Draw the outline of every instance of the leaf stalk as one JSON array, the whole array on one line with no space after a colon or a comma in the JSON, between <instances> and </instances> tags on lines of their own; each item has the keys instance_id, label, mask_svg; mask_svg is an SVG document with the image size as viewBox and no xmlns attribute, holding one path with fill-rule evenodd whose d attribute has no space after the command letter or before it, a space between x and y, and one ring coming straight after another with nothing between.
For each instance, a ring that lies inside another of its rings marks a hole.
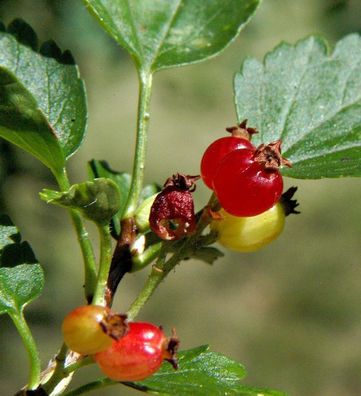
<instances>
[{"instance_id":1,"label":"leaf stalk","mask_svg":"<svg viewBox=\"0 0 361 396\"><path fill-rule=\"evenodd\" d=\"M22 339L24 345L27 351L30 363L28 387L29 390L33 390L37 388L40 382L41 367L41 363L38 350L35 341L29 328L24 317L23 312L11 314L10 315L13 321Z\"/></svg>"},{"instance_id":2,"label":"leaf stalk","mask_svg":"<svg viewBox=\"0 0 361 396\"><path fill-rule=\"evenodd\" d=\"M83 258L84 266L84 275L85 279L84 284L85 295L88 302L90 302L93 296L96 285L96 264L95 257L92 245L90 241L88 233L84 225L83 220L79 212L73 209L70 209L69 212L77 235L81 250ZM62 191L66 191L70 188L70 184L65 167L62 173L55 175L59 186Z\"/></svg>"},{"instance_id":3,"label":"leaf stalk","mask_svg":"<svg viewBox=\"0 0 361 396\"><path fill-rule=\"evenodd\" d=\"M128 218L133 216L138 204L143 185L144 176L147 145L149 124L150 120L150 105L152 86L152 71L140 69L138 74L139 78L138 114L137 119L137 129L135 153L134 158L132 178L130 190L123 217Z\"/></svg>"}]
</instances>

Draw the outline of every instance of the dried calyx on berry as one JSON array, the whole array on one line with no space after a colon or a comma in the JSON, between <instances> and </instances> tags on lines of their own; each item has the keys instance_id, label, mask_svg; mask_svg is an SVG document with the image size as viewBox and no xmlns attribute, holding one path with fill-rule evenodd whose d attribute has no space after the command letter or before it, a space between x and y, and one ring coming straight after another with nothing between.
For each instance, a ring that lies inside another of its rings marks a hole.
<instances>
[{"instance_id":1,"label":"dried calyx on berry","mask_svg":"<svg viewBox=\"0 0 361 396\"><path fill-rule=\"evenodd\" d=\"M128 323L126 314L118 314L108 311L107 315L99 322L103 332L113 339L117 340L124 336L128 331Z\"/></svg>"},{"instance_id":2,"label":"dried calyx on berry","mask_svg":"<svg viewBox=\"0 0 361 396\"><path fill-rule=\"evenodd\" d=\"M226 128L226 131L232 134L233 137L237 137L244 138L248 140L251 140L252 135L258 133L257 129L249 127L247 127L247 124L248 120L246 119L239 124L235 126L229 127Z\"/></svg>"},{"instance_id":3,"label":"dried calyx on berry","mask_svg":"<svg viewBox=\"0 0 361 396\"><path fill-rule=\"evenodd\" d=\"M298 188L296 187L290 187L288 190L283 193L280 199L280 203L283 207L286 216L290 215L291 214L300 214L301 212L296 210L296 209L299 205L298 201L296 199L292 199L294 195Z\"/></svg>"},{"instance_id":4,"label":"dried calyx on berry","mask_svg":"<svg viewBox=\"0 0 361 396\"><path fill-rule=\"evenodd\" d=\"M282 141L278 140L268 144L262 144L258 146L254 154L254 160L263 165L265 170L269 170L271 171L278 170L282 166L292 167L292 163L281 155L281 147Z\"/></svg>"},{"instance_id":5,"label":"dried calyx on berry","mask_svg":"<svg viewBox=\"0 0 361 396\"><path fill-rule=\"evenodd\" d=\"M167 179L162 190L157 196L153 203L150 213L149 221L152 231L158 235L161 239L168 240L176 240L184 237L194 231L196 224L196 219L194 211L194 205L193 198L191 193L195 190L195 183L199 178L199 176L184 175L178 173Z\"/></svg>"},{"instance_id":6,"label":"dried calyx on berry","mask_svg":"<svg viewBox=\"0 0 361 396\"><path fill-rule=\"evenodd\" d=\"M169 362L173 367L176 371L178 368L178 360L176 355L179 347L180 342L178 337L177 336L175 328L172 328L172 336L166 339L163 352L163 359ZM159 329L162 329L161 325Z\"/></svg>"}]
</instances>

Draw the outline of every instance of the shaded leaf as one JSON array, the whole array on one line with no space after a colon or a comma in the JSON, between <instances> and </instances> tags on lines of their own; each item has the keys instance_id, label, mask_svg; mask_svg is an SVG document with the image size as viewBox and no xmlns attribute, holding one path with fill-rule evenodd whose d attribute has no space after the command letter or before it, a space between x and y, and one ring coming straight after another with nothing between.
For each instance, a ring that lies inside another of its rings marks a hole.
<instances>
[{"instance_id":1,"label":"shaded leaf","mask_svg":"<svg viewBox=\"0 0 361 396\"><path fill-rule=\"evenodd\" d=\"M131 175L125 172L119 172L112 169L106 161L102 160L93 160L88 163L90 175L93 178L108 178L115 182L120 192L119 209L115 216L112 219L111 224L115 235L113 236L118 236L120 233L120 222L123 216L129 193L130 189L131 181ZM160 186L154 183L145 186L142 191L141 195L140 200L143 201L160 191Z\"/></svg>"},{"instance_id":2,"label":"shaded leaf","mask_svg":"<svg viewBox=\"0 0 361 396\"><path fill-rule=\"evenodd\" d=\"M20 234L8 216L0 216L0 256L1 260L0 275L0 314L7 313L11 315L16 315L20 313L27 304L36 298L41 294L44 283L44 276L40 265L36 263L35 256L27 242L21 242L21 238ZM10 255L6 253L8 249L11 249L15 261L11 262ZM8 263L12 268L3 266Z\"/></svg>"},{"instance_id":3,"label":"shaded leaf","mask_svg":"<svg viewBox=\"0 0 361 396\"><path fill-rule=\"evenodd\" d=\"M6 313L13 314L20 312L29 303L40 295L42 291L44 283L44 277L42 269L39 264L21 264L11 268L3 267L0 268L0 314Z\"/></svg>"},{"instance_id":4,"label":"shaded leaf","mask_svg":"<svg viewBox=\"0 0 361 396\"><path fill-rule=\"evenodd\" d=\"M155 393L163 395L171 395L184 396L188 395L207 396L217 395L250 396L281 396L282 394L278 392L244 386L239 382L245 377L245 370L243 366L219 353L211 352L207 346L203 346L189 350L179 352L179 369L175 371L168 363L164 363L159 371L149 378L143 381L137 382L129 386L151 393Z\"/></svg>"},{"instance_id":5,"label":"shaded leaf","mask_svg":"<svg viewBox=\"0 0 361 396\"><path fill-rule=\"evenodd\" d=\"M142 202L143 201L157 193L161 191L161 186L155 183L147 185L142 189L141 196L140 198Z\"/></svg>"},{"instance_id":6,"label":"shaded leaf","mask_svg":"<svg viewBox=\"0 0 361 396\"><path fill-rule=\"evenodd\" d=\"M150 228L149 220L150 212L152 206L157 195L157 193L154 193L156 194L150 196L143 201L139 206L136 211L134 215L135 222L137 227L139 231L144 232L148 231Z\"/></svg>"},{"instance_id":7,"label":"shaded leaf","mask_svg":"<svg viewBox=\"0 0 361 396\"><path fill-rule=\"evenodd\" d=\"M112 228L117 236L120 232L120 221L124 212L125 207L130 189L131 177L128 173L122 172L118 172L110 168L109 164L105 161L101 161L92 159L89 163L89 168L92 178L97 178L102 177L111 179L117 186L119 190L120 195L119 202L119 208L118 212L114 215L111 222L112 224Z\"/></svg>"},{"instance_id":8,"label":"shaded leaf","mask_svg":"<svg viewBox=\"0 0 361 396\"><path fill-rule=\"evenodd\" d=\"M146 70L156 71L163 68L197 62L215 55L223 49L234 39L256 10L260 0L209 0L205 2L197 0L147 0L143 1L129 0L84 0L85 4L96 17L104 29L121 45L131 54L137 65Z\"/></svg>"},{"instance_id":9,"label":"shaded leaf","mask_svg":"<svg viewBox=\"0 0 361 396\"><path fill-rule=\"evenodd\" d=\"M120 196L118 188L112 180L104 178L99 178L94 180L72 185L68 191L62 191L62 192L46 189L43 190L40 194L41 199L49 203L65 207L79 210L88 218L99 224L107 224L114 215L118 212Z\"/></svg>"},{"instance_id":10,"label":"shaded leaf","mask_svg":"<svg viewBox=\"0 0 361 396\"><path fill-rule=\"evenodd\" d=\"M208 264L212 264L219 258L224 256L224 252L223 254L219 249L212 247L207 247L209 246L205 247L201 247L200 249L195 250L192 256L192 257L196 259L204 262Z\"/></svg>"},{"instance_id":11,"label":"shaded leaf","mask_svg":"<svg viewBox=\"0 0 361 396\"><path fill-rule=\"evenodd\" d=\"M327 44L322 38L310 37L300 41L294 45L283 43L266 56L263 63L251 58L245 61L240 72L235 76L235 101L239 120L248 119L250 126L259 129L259 134L254 136L254 143L269 142L281 138L283 142L283 155L292 162L293 167L282 171L284 175L297 178L314 179L326 177L361 176L361 37L354 33L338 42L332 54L328 53Z\"/></svg>"},{"instance_id":12,"label":"shaded leaf","mask_svg":"<svg viewBox=\"0 0 361 396\"><path fill-rule=\"evenodd\" d=\"M0 218L0 251L1 251L8 245L14 244L15 243L19 243L21 238L17 228L12 222L10 218L6 215L1 215Z\"/></svg>"},{"instance_id":13,"label":"shaded leaf","mask_svg":"<svg viewBox=\"0 0 361 396\"><path fill-rule=\"evenodd\" d=\"M16 19L8 28L8 32L0 32L0 136L19 146L39 159L55 173L59 174L65 163L66 159L78 149L84 137L87 116L85 92L83 84L79 77L78 70L69 53L42 50L46 55L36 52L37 46L36 36L32 29L24 22Z\"/></svg>"},{"instance_id":14,"label":"shaded leaf","mask_svg":"<svg viewBox=\"0 0 361 396\"><path fill-rule=\"evenodd\" d=\"M28 242L24 241L21 241L21 236L18 230L11 220L7 215L2 215L0 218L0 266L7 267L13 267L19 264L34 264L38 262Z\"/></svg>"}]
</instances>

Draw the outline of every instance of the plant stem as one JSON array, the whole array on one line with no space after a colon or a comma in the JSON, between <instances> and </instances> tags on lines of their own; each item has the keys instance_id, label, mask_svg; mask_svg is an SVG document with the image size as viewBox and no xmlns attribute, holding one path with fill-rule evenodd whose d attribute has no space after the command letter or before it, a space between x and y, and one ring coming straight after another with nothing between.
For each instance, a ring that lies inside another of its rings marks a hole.
<instances>
[{"instance_id":1,"label":"plant stem","mask_svg":"<svg viewBox=\"0 0 361 396\"><path fill-rule=\"evenodd\" d=\"M132 181L124 215L125 218L132 217L137 206L142 189L144 176L146 151L147 147L147 139L150 117L150 104L152 84L152 73L148 70L140 70L138 75L139 79L138 113L137 122L137 132L135 153L133 166Z\"/></svg>"},{"instance_id":2,"label":"plant stem","mask_svg":"<svg viewBox=\"0 0 361 396\"><path fill-rule=\"evenodd\" d=\"M49 379L46 379L46 381L42 386L42 387L47 394L50 394L62 379L65 378L64 371L64 367L66 358L68 351L68 349L64 342L63 344L58 352L52 361L54 365L54 370L51 375Z\"/></svg>"},{"instance_id":3,"label":"plant stem","mask_svg":"<svg viewBox=\"0 0 361 396\"><path fill-rule=\"evenodd\" d=\"M154 260L158 255L162 247L162 242L157 243L150 246L142 253L133 257L133 263L131 271L132 273L143 269L144 268Z\"/></svg>"},{"instance_id":4,"label":"plant stem","mask_svg":"<svg viewBox=\"0 0 361 396\"><path fill-rule=\"evenodd\" d=\"M108 378L103 378L98 380L97 380L87 384L81 386L75 389L64 394L64 396L77 396L95 390L107 387L108 386L119 384L119 383L112 380Z\"/></svg>"},{"instance_id":5,"label":"plant stem","mask_svg":"<svg viewBox=\"0 0 361 396\"><path fill-rule=\"evenodd\" d=\"M155 265L153 266L151 271L143 288L132 304L127 312L128 320L133 321L141 309L149 299L161 282L166 276L168 272L165 272L161 267L163 266L165 257L160 256Z\"/></svg>"},{"instance_id":6,"label":"plant stem","mask_svg":"<svg viewBox=\"0 0 361 396\"><path fill-rule=\"evenodd\" d=\"M88 302L90 302L92 298L96 284L96 266L95 257L92 245L90 241L88 233L84 226L83 221L79 213L75 210L71 209L69 212L74 226L77 234L78 239L81 249L83 257L85 282L84 283L85 295ZM65 168L62 174L55 175L60 188L63 192L70 188L70 184Z\"/></svg>"},{"instance_id":7,"label":"plant stem","mask_svg":"<svg viewBox=\"0 0 361 396\"><path fill-rule=\"evenodd\" d=\"M76 362L67 366L63 369L64 375L66 376L80 368L90 365L95 363L95 362L92 357L88 356L87 356Z\"/></svg>"},{"instance_id":8,"label":"plant stem","mask_svg":"<svg viewBox=\"0 0 361 396\"><path fill-rule=\"evenodd\" d=\"M218 201L214 194L212 194L207 205L200 214L195 233L191 236L183 240L183 244L178 247L176 252L166 261L166 254L171 250L171 246L169 243L166 247L163 243L163 247L159 254L157 262L152 268L152 270L143 288L140 293L131 305L127 313L129 320L134 320L141 309L149 299L161 282L176 265L187 256L187 251L192 245L196 246L198 237L199 237L210 222L209 209L216 210L219 206Z\"/></svg>"},{"instance_id":9,"label":"plant stem","mask_svg":"<svg viewBox=\"0 0 361 396\"><path fill-rule=\"evenodd\" d=\"M31 332L27 324L22 312L18 314L12 314L10 315L21 337L28 354L30 362L30 371L28 385L28 389L32 390L37 388L40 382L41 363L38 350L35 342Z\"/></svg>"},{"instance_id":10,"label":"plant stem","mask_svg":"<svg viewBox=\"0 0 361 396\"><path fill-rule=\"evenodd\" d=\"M92 304L96 305L107 306L106 293L108 277L111 263L112 253L112 242L109 228L108 224L103 226L98 226L100 237L100 260L95 292L93 297Z\"/></svg>"},{"instance_id":11,"label":"plant stem","mask_svg":"<svg viewBox=\"0 0 361 396\"><path fill-rule=\"evenodd\" d=\"M89 356L85 357L81 355L75 354L72 355L64 343L56 356L53 360L54 368L51 377L45 380L47 381L42 385L42 389L49 395L53 392L56 387L59 392L59 386L63 381L62 388L64 391L72 379L72 374L77 370L82 367L95 363L93 359Z\"/></svg>"}]
</instances>

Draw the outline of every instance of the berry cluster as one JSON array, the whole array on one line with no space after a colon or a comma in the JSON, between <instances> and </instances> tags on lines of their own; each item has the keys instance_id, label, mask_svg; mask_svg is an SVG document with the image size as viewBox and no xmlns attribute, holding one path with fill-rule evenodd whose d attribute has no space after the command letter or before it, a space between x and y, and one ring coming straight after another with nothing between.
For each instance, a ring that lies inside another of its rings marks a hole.
<instances>
[{"instance_id":1,"label":"berry cluster","mask_svg":"<svg viewBox=\"0 0 361 396\"><path fill-rule=\"evenodd\" d=\"M269 144L256 147L250 142L251 135L257 132L254 128L247 128L247 119L237 126L227 129L233 136L223 137L215 141L206 149L201 162L201 176L205 184L214 191L223 210L213 216L214 220L211 225L212 230L217 231L219 242L229 248L240 251L251 251L256 250L268 243L279 235L283 228L286 213L280 201L283 189L283 180L279 168L283 165L291 167L290 162L281 156L281 140Z\"/></svg>"},{"instance_id":2,"label":"berry cluster","mask_svg":"<svg viewBox=\"0 0 361 396\"><path fill-rule=\"evenodd\" d=\"M76 308L65 317L62 327L65 344L75 352L86 355L92 355L101 370L111 379L118 381L135 381L144 379L155 373L160 367L164 359L168 361L177 369L177 362L175 355L179 342L174 333L170 339L165 336L162 328L146 322L127 322L126 315L112 313L109 309L99 306L87 305Z\"/></svg>"}]
</instances>

